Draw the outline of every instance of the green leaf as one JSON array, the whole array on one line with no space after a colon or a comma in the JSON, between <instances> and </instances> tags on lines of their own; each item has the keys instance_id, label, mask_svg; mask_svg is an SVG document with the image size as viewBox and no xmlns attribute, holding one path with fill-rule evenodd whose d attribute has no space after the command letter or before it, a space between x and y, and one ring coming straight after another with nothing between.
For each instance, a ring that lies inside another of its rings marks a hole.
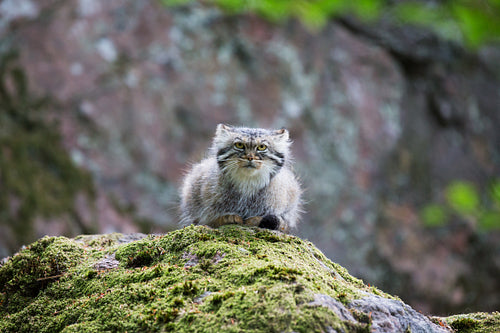
<instances>
[{"instance_id":1,"label":"green leaf","mask_svg":"<svg viewBox=\"0 0 500 333\"><path fill-rule=\"evenodd\" d=\"M451 15L451 11L445 7L434 4L430 4L418 2L402 2L397 4L394 8L389 8L395 18L399 19L403 23L410 24L414 24L431 28L446 38L456 40L462 40L463 36L458 25L456 18Z\"/></svg>"},{"instance_id":2,"label":"green leaf","mask_svg":"<svg viewBox=\"0 0 500 333\"><path fill-rule=\"evenodd\" d=\"M325 12L316 3L302 2L297 2L297 4L294 8L297 15L303 24L310 29L314 31L317 31L324 26L329 18Z\"/></svg>"},{"instance_id":3,"label":"green leaf","mask_svg":"<svg viewBox=\"0 0 500 333\"><path fill-rule=\"evenodd\" d=\"M476 47L483 42L486 38L491 29L495 26L494 22L490 22L490 17L484 12L475 8L471 8L470 6L458 5L454 5L454 11L459 25L461 29L466 40L471 46Z\"/></svg>"},{"instance_id":4,"label":"green leaf","mask_svg":"<svg viewBox=\"0 0 500 333\"><path fill-rule=\"evenodd\" d=\"M494 202L499 208L500 206L500 180L496 180L498 181L493 182L490 187L490 195Z\"/></svg>"},{"instance_id":5,"label":"green leaf","mask_svg":"<svg viewBox=\"0 0 500 333\"><path fill-rule=\"evenodd\" d=\"M429 227L436 227L443 226L448 220L448 215L446 211L443 206L436 204L430 204L423 208L421 212L421 217L425 225Z\"/></svg>"},{"instance_id":6,"label":"green leaf","mask_svg":"<svg viewBox=\"0 0 500 333\"><path fill-rule=\"evenodd\" d=\"M244 0L215 0L215 4L216 3L224 10L228 12L233 14L238 13L240 13L248 9L248 5L246 1Z\"/></svg>"},{"instance_id":7,"label":"green leaf","mask_svg":"<svg viewBox=\"0 0 500 333\"><path fill-rule=\"evenodd\" d=\"M354 12L358 15L363 19L368 20L372 20L376 18L380 15L383 6L381 0L359 0L351 2L354 8Z\"/></svg>"},{"instance_id":8,"label":"green leaf","mask_svg":"<svg viewBox=\"0 0 500 333\"><path fill-rule=\"evenodd\" d=\"M479 220L479 228L483 230L485 230L500 229L500 212L496 211L488 211L481 216Z\"/></svg>"},{"instance_id":9,"label":"green leaf","mask_svg":"<svg viewBox=\"0 0 500 333\"><path fill-rule=\"evenodd\" d=\"M413 23L417 24L428 25L432 24L437 19L445 19L445 15L439 7L430 6L415 2L401 2L392 9L392 12L400 19L405 23Z\"/></svg>"},{"instance_id":10,"label":"green leaf","mask_svg":"<svg viewBox=\"0 0 500 333\"><path fill-rule=\"evenodd\" d=\"M450 184L446 189L446 198L450 206L458 213L464 215L469 215L477 213L479 206L480 202L478 193L473 184L469 182L463 181L455 181Z\"/></svg>"},{"instance_id":11,"label":"green leaf","mask_svg":"<svg viewBox=\"0 0 500 333\"><path fill-rule=\"evenodd\" d=\"M278 0L273 1L269 0L260 0L256 1L249 2L251 9L256 11L260 15L273 22L281 22L287 19L290 15L290 1Z\"/></svg>"},{"instance_id":12,"label":"green leaf","mask_svg":"<svg viewBox=\"0 0 500 333\"><path fill-rule=\"evenodd\" d=\"M161 0L162 3L167 6L176 6L183 5L187 3L194 1L192 0Z\"/></svg>"},{"instance_id":13,"label":"green leaf","mask_svg":"<svg viewBox=\"0 0 500 333\"><path fill-rule=\"evenodd\" d=\"M348 4L343 0L319 0L315 2L316 6L322 10L325 14L326 15L337 15L346 11L346 8L348 8Z\"/></svg>"}]
</instances>

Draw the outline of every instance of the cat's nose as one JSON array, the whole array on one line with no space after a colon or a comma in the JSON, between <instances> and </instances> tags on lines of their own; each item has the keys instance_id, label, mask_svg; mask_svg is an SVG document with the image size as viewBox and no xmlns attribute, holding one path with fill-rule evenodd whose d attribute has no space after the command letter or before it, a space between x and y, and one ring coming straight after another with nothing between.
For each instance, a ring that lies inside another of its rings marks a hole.
<instances>
[{"instance_id":1,"label":"cat's nose","mask_svg":"<svg viewBox=\"0 0 500 333\"><path fill-rule=\"evenodd\" d=\"M255 155L253 154L247 154L246 156L247 160L252 161L255 159Z\"/></svg>"}]
</instances>

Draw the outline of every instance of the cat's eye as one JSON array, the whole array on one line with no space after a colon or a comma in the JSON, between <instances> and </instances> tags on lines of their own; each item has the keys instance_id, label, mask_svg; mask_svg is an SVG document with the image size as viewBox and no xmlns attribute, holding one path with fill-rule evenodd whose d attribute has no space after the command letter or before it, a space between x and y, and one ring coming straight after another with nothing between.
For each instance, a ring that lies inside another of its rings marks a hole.
<instances>
[{"instance_id":1,"label":"cat's eye","mask_svg":"<svg viewBox=\"0 0 500 333\"><path fill-rule=\"evenodd\" d=\"M267 148L267 146L263 144L261 144L257 146L257 150L261 151L265 151Z\"/></svg>"},{"instance_id":2,"label":"cat's eye","mask_svg":"<svg viewBox=\"0 0 500 333\"><path fill-rule=\"evenodd\" d=\"M244 144L241 142L236 142L235 144L234 142L234 147L237 149L242 149L244 148Z\"/></svg>"}]
</instances>

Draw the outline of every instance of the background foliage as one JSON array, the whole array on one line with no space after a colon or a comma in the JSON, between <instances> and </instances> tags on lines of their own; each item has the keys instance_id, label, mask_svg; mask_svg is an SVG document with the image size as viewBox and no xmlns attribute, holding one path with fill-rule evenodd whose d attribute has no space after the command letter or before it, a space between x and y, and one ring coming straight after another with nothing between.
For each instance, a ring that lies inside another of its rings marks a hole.
<instances>
[{"instance_id":1,"label":"background foliage","mask_svg":"<svg viewBox=\"0 0 500 333\"><path fill-rule=\"evenodd\" d=\"M353 15L364 20L383 19L403 24L414 24L429 27L445 38L459 41L473 48L488 42L499 41L500 35L500 0L438 0L434 1L362 0L353 1L337 0L297 0L293 1L283 0L209 0L201 2L215 4L233 14L244 13L254 13L274 22L282 22L290 18L297 18L305 25L311 29L316 30L324 26L329 19L343 15ZM161 0L168 5L179 5L194 1L192 0Z\"/></svg>"},{"instance_id":2,"label":"background foliage","mask_svg":"<svg viewBox=\"0 0 500 333\"><path fill-rule=\"evenodd\" d=\"M482 198L475 185L466 181L458 180L449 184L444 191L444 203L440 204L433 203L426 206L422 212L422 219L427 226L432 227L444 226L450 221L453 215L455 215L468 222L474 230L481 231L486 231L500 228L500 181L494 181Z\"/></svg>"}]
</instances>

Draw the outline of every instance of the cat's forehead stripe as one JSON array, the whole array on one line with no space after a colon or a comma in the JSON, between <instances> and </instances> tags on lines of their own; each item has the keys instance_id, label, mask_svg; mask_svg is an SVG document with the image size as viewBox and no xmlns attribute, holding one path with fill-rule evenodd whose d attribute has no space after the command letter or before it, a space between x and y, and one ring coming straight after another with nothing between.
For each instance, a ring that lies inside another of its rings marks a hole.
<instances>
[{"instance_id":1,"label":"cat's forehead stripe","mask_svg":"<svg viewBox=\"0 0 500 333\"><path fill-rule=\"evenodd\" d=\"M269 145L269 141L263 138L258 137L254 137L250 136L251 137L245 137L243 138L239 136L233 139L234 142L241 142L251 145L249 146L254 146L262 144Z\"/></svg>"},{"instance_id":2,"label":"cat's forehead stripe","mask_svg":"<svg viewBox=\"0 0 500 333\"><path fill-rule=\"evenodd\" d=\"M269 132L265 130L261 129L247 128L237 128L235 130L251 137L255 137L265 135L269 135Z\"/></svg>"}]
</instances>

